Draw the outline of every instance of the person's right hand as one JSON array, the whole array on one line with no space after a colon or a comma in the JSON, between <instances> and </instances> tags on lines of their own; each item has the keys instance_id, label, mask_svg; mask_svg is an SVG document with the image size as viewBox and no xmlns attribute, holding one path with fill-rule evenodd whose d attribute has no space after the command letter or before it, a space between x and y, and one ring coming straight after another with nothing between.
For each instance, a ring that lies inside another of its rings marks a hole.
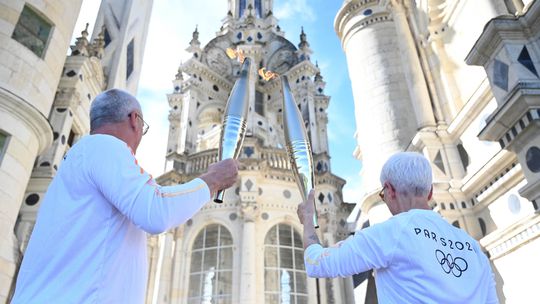
<instances>
[{"instance_id":1,"label":"person's right hand","mask_svg":"<svg viewBox=\"0 0 540 304\"><path fill-rule=\"evenodd\" d=\"M208 168L207 172L200 176L201 179L205 181L208 186L213 196L219 190L223 190L232 186L236 182L238 175L238 161L233 159L225 159L227 160L220 161L216 163L211 164Z\"/></svg>"},{"instance_id":2,"label":"person's right hand","mask_svg":"<svg viewBox=\"0 0 540 304\"><path fill-rule=\"evenodd\" d=\"M308 196L307 200L303 202L298 205L297 214L300 221L303 225L309 224L313 225L313 216L315 212L314 198L315 194L315 190L311 189Z\"/></svg>"}]
</instances>

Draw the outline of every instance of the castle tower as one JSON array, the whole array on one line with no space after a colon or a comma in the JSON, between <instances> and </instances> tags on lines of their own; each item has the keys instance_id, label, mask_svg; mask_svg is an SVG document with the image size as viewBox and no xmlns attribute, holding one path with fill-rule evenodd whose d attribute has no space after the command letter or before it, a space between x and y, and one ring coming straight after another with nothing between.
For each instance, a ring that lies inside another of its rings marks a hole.
<instances>
[{"instance_id":1,"label":"castle tower","mask_svg":"<svg viewBox=\"0 0 540 304\"><path fill-rule=\"evenodd\" d=\"M104 54L102 60L107 83L106 89L113 88L118 88L126 90L136 96L140 76L142 63L152 8L153 0L129 0L125 1L109 0L102 0L92 35L92 40L95 40L100 32L104 29L104 41L105 45Z\"/></svg>"},{"instance_id":2,"label":"castle tower","mask_svg":"<svg viewBox=\"0 0 540 304\"><path fill-rule=\"evenodd\" d=\"M0 203L0 302L6 302L20 256L17 241L13 232L17 217L36 157L46 149L53 141L53 133L47 119L53 102L65 59L65 55L81 5L82 0L68 1L51 0L46 2L30 0L26 1L1 0L0 5L2 25L0 27Z\"/></svg>"},{"instance_id":3,"label":"castle tower","mask_svg":"<svg viewBox=\"0 0 540 304\"><path fill-rule=\"evenodd\" d=\"M526 169L533 161L538 141L534 135L535 88L537 80L538 61L533 53L535 36L538 31L538 1L510 1L380 0L370 1L346 0L335 18L335 28L347 57L355 102L358 146L356 154L363 163L362 176L364 192L355 209L359 228L387 217L386 208L376 195L380 189L379 176L382 163L393 153L401 151L415 151L424 154L432 163L434 188L432 207L455 226L463 229L480 241L492 260L500 299L518 303L535 296L533 286L519 275L519 269L529 271L533 252L538 249L537 216L538 179L530 169ZM469 63L484 66L486 70L466 65L465 60L470 49ZM487 24L494 17L511 14L519 17L504 16ZM365 282L356 288L367 288ZM366 302L373 300L368 296Z\"/></svg>"},{"instance_id":4,"label":"castle tower","mask_svg":"<svg viewBox=\"0 0 540 304\"><path fill-rule=\"evenodd\" d=\"M100 61L103 54L103 32L92 42L88 42L88 23L72 48L71 55L67 57L62 75L49 116L49 121L53 130L53 144L36 158L33 171L23 201L15 229L20 251L24 253L34 225L41 202L65 155L71 146L83 136L90 132L89 110L91 102L95 96L102 92L106 84L102 66Z\"/></svg>"},{"instance_id":5,"label":"castle tower","mask_svg":"<svg viewBox=\"0 0 540 304\"><path fill-rule=\"evenodd\" d=\"M149 288L147 302L168 303L204 302L241 303L279 303L282 299L297 303L347 303L352 301L352 285L350 279L317 280L307 278L303 267L302 227L297 218L296 209L301 197L293 178L285 149L281 111L282 96L278 79L268 82L259 77L251 100L246 136L240 158L239 182L226 192L223 204L208 203L202 210L184 225L172 231L151 239L149 246L150 260ZM181 183L200 175L217 157L221 123L227 99L239 72L240 64L226 55L227 48L240 49L254 62L251 74L263 67L288 77L312 143L316 175L316 199L319 212L321 240L328 246L348 236L345 219L350 210L342 200L343 180L331 173L327 134L327 110L330 98L324 94L325 83L318 67L310 59L312 52L309 46L308 35L302 30L298 47L286 39L272 13L272 1L244 0L229 0L229 11L217 36L202 48L196 28L187 50L194 56L181 65L173 83L173 91L167 96L170 106L166 172L157 179L160 184Z\"/></svg>"},{"instance_id":6,"label":"castle tower","mask_svg":"<svg viewBox=\"0 0 540 304\"><path fill-rule=\"evenodd\" d=\"M355 112L357 127L357 138L360 158L363 162L362 175L365 210L370 210L371 206L375 207L381 202L377 195L380 188L378 175L385 160L395 152L406 150L419 130L427 131L436 128L435 118L430 105L429 95L415 47L415 42L409 29L405 8L397 1L356 1L346 1L336 17L335 27L347 57L355 104Z\"/></svg>"}]
</instances>

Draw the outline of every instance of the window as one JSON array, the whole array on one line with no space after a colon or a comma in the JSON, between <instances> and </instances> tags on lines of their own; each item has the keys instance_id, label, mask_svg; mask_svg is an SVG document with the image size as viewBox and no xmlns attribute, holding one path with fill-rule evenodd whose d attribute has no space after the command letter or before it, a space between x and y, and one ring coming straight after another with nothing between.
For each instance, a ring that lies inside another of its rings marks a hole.
<instances>
[{"instance_id":1,"label":"window","mask_svg":"<svg viewBox=\"0 0 540 304\"><path fill-rule=\"evenodd\" d=\"M52 24L39 15L27 6L24 7L11 37L29 49L39 57L43 58L48 40L52 29Z\"/></svg>"},{"instance_id":2,"label":"window","mask_svg":"<svg viewBox=\"0 0 540 304\"><path fill-rule=\"evenodd\" d=\"M0 165L2 161L2 160L6 150L7 150L7 146L9 139L9 138L8 134L5 133L0 130Z\"/></svg>"},{"instance_id":3,"label":"window","mask_svg":"<svg viewBox=\"0 0 540 304\"><path fill-rule=\"evenodd\" d=\"M134 39L132 39L128 45L127 50L126 59L127 57L126 76L126 80L129 79L129 78L133 71L134 67Z\"/></svg>"},{"instance_id":4,"label":"window","mask_svg":"<svg viewBox=\"0 0 540 304\"><path fill-rule=\"evenodd\" d=\"M468 165L469 167L470 161L469 156L466 150L463 145L461 143L457 145L457 149L463 166L464 170L467 170Z\"/></svg>"},{"instance_id":5,"label":"window","mask_svg":"<svg viewBox=\"0 0 540 304\"><path fill-rule=\"evenodd\" d=\"M255 94L255 112L259 114L260 115L264 116L264 102L263 93L259 92L261 91L256 91Z\"/></svg>"},{"instance_id":6,"label":"window","mask_svg":"<svg viewBox=\"0 0 540 304\"><path fill-rule=\"evenodd\" d=\"M262 9L261 0L255 0L255 9L257 17L261 18L262 16Z\"/></svg>"},{"instance_id":7,"label":"window","mask_svg":"<svg viewBox=\"0 0 540 304\"><path fill-rule=\"evenodd\" d=\"M239 3L239 17L241 17L242 16L244 11L246 8L246 0L240 0Z\"/></svg>"},{"instance_id":8,"label":"window","mask_svg":"<svg viewBox=\"0 0 540 304\"><path fill-rule=\"evenodd\" d=\"M229 231L221 225L213 224L204 228L197 236L192 246L188 300L188 304L211 303L215 303L228 304L232 303L232 271L233 253L232 249L233 245L232 237Z\"/></svg>"},{"instance_id":9,"label":"window","mask_svg":"<svg viewBox=\"0 0 540 304\"><path fill-rule=\"evenodd\" d=\"M104 44L105 42L104 46L105 48L110 44L112 40L108 31L106 27L104 30Z\"/></svg>"},{"instance_id":10,"label":"window","mask_svg":"<svg viewBox=\"0 0 540 304\"><path fill-rule=\"evenodd\" d=\"M70 134L69 134L67 143L69 147L72 147L75 142L76 134L73 130L74 129L70 130Z\"/></svg>"},{"instance_id":11,"label":"window","mask_svg":"<svg viewBox=\"0 0 540 304\"><path fill-rule=\"evenodd\" d=\"M292 226L285 224L278 224L270 229L265 238L265 251L264 255L265 265L265 303L284 303L299 304L308 302L307 289L307 278L305 272L303 253L303 246L300 234L293 229Z\"/></svg>"},{"instance_id":12,"label":"window","mask_svg":"<svg viewBox=\"0 0 540 304\"><path fill-rule=\"evenodd\" d=\"M485 236L487 232L487 228L485 222L482 218L478 218L479 223L482 235L483 236Z\"/></svg>"}]
</instances>

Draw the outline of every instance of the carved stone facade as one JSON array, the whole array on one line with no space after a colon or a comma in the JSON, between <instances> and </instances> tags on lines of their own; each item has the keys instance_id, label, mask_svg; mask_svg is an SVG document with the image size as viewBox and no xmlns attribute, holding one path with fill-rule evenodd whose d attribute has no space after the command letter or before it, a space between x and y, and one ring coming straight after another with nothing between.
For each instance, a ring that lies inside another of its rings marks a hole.
<instances>
[{"instance_id":1,"label":"carved stone facade","mask_svg":"<svg viewBox=\"0 0 540 304\"><path fill-rule=\"evenodd\" d=\"M540 244L539 208L540 184L540 159L538 123L539 115L538 70L540 66L538 47L540 3L533 1L390 0L355 1L347 0L336 16L335 28L347 57L354 95L358 131L356 156L363 161L363 195L351 216L360 227L386 219L389 215L385 205L376 195L380 190L378 179L381 166L391 154L400 151L415 151L423 153L431 162L434 174L434 192L433 207L451 223L465 230L479 241L492 261L500 302L525 303L537 297L533 277L540 269L535 262ZM368 285L367 279L355 289L355 293L363 295L359 302L373 302L372 290L365 291ZM484 66L485 70L470 65Z\"/></svg>"},{"instance_id":2,"label":"carved stone facade","mask_svg":"<svg viewBox=\"0 0 540 304\"><path fill-rule=\"evenodd\" d=\"M153 238L149 250L153 253L147 302L171 303L277 303L286 299L294 303L350 303L352 299L352 279L319 280L307 279L303 268L302 229L296 214L297 205L302 201L293 177L285 149L281 111L282 96L278 79L267 82L259 77L251 101L247 126L247 133L240 158L239 182L226 191L223 204L209 203L186 224L166 234ZM239 72L240 64L226 55L227 48L240 49L255 63L251 73L256 74L260 67L288 76L311 140L316 174L316 199L319 212L321 238L331 244L349 236L345 220L350 210L342 200L344 180L332 174L328 149L327 126L327 110L330 98L324 94L325 83L317 66L310 61L311 52L306 33L302 32L298 48L285 38L272 13L273 0L229 0L229 11L217 36L202 48L195 30L187 51L193 54L192 58L180 66L173 83L173 92L167 96L170 107L166 173L158 178L159 184L172 184L189 180L204 172L209 164L217 160L221 123L228 96ZM217 237L219 244L232 244L232 253L219 258L215 257Z\"/></svg>"}]
</instances>

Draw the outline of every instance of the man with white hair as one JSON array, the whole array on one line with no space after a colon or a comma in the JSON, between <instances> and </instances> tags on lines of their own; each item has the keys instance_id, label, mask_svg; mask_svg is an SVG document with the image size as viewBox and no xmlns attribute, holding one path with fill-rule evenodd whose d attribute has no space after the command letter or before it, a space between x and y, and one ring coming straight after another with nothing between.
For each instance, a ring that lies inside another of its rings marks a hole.
<instances>
[{"instance_id":1,"label":"man with white hair","mask_svg":"<svg viewBox=\"0 0 540 304\"><path fill-rule=\"evenodd\" d=\"M157 185L154 179L138 165L135 154L142 137L148 130L148 125L144 122L141 108L136 98L124 91L113 89L99 94L92 103L90 112L91 134L82 138L68 152L49 188L40 208L36 223L17 278L16 289L12 303L144 303L148 271L147 242L147 233L158 234L183 223L195 214L218 191L232 186L237 178L238 166L236 161L229 159L210 165L207 172L186 184L163 187Z\"/></svg>"},{"instance_id":2,"label":"man with white hair","mask_svg":"<svg viewBox=\"0 0 540 304\"><path fill-rule=\"evenodd\" d=\"M322 247L312 223L314 194L312 190L307 201L299 205L298 215L304 226L305 267L309 277L344 277L374 269L379 303L498 303L493 275L487 258L476 241L462 230L451 225L438 214L431 210L428 203L432 196L432 174L429 162L420 153L402 152L392 156L384 165L380 177L382 189L379 195L394 216L386 221L358 231L354 235L332 247L326 248Z\"/></svg>"}]
</instances>

